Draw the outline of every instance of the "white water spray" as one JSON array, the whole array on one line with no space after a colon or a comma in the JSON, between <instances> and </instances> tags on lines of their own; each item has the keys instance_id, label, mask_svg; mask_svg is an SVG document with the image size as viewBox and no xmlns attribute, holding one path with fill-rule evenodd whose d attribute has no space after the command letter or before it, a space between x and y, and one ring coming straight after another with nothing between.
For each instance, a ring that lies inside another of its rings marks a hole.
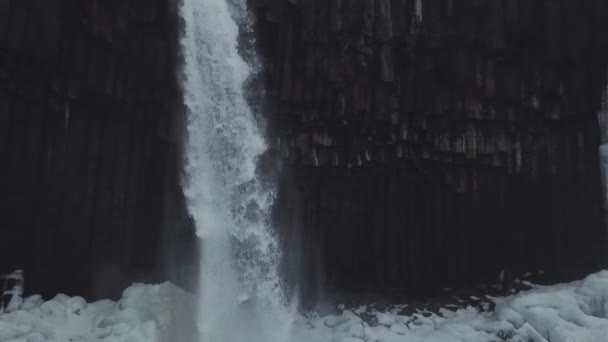
<instances>
[{"instance_id":1,"label":"white water spray","mask_svg":"<svg viewBox=\"0 0 608 342\"><path fill-rule=\"evenodd\" d=\"M238 53L238 21L244 20L242 13L232 16L226 0L182 0L180 14L185 25L181 43L182 52L184 56L183 83L184 100L187 112L187 137L185 155L185 177L183 186L190 213L196 224L197 234L202 240L201 272L198 311L198 321L202 342L279 342L285 338L290 319L286 309L278 269L281 254L276 237L270 227L270 212L275 190L262 185L255 172L257 159L267 149L253 114L244 97L243 86L252 70ZM234 7L238 11L245 8L243 0Z\"/></svg>"}]
</instances>

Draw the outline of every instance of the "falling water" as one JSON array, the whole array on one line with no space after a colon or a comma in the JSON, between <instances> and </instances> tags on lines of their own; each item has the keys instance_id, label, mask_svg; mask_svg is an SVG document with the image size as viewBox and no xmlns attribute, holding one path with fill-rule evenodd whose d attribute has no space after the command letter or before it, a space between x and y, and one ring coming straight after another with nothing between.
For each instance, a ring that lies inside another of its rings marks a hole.
<instances>
[{"instance_id":1,"label":"falling water","mask_svg":"<svg viewBox=\"0 0 608 342\"><path fill-rule=\"evenodd\" d=\"M278 243L269 223L274 190L264 185L256 175L256 165L258 158L266 149L264 140L253 114L244 97L243 86L251 73L251 68L238 53L238 25L247 18L240 13L245 7L244 0L232 7L224 0L182 0L180 12L184 25L181 47L184 58L183 75L183 89L185 106L187 111L187 137L185 151L184 189L190 213L196 225L197 234L202 241L198 318L199 331L203 342L281 341L289 324L278 269L280 254Z\"/></svg>"},{"instance_id":2,"label":"falling water","mask_svg":"<svg viewBox=\"0 0 608 342\"><path fill-rule=\"evenodd\" d=\"M416 0L415 5L415 17L418 22L422 21L422 4L421 0Z\"/></svg>"},{"instance_id":3,"label":"falling water","mask_svg":"<svg viewBox=\"0 0 608 342\"><path fill-rule=\"evenodd\" d=\"M600 169L604 211L604 222L608 225L608 87L607 85L602 97L602 106L598 114L598 119L600 131L600 135L601 143L599 149L599 153Z\"/></svg>"}]
</instances>

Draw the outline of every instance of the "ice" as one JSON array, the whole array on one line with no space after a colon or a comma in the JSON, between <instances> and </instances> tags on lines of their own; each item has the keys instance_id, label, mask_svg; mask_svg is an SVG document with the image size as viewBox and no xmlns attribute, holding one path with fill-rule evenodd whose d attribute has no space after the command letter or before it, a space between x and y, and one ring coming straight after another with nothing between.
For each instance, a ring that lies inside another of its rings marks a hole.
<instances>
[{"instance_id":1,"label":"ice","mask_svg":"<svg viewBox=\"0 0 608 342\"><path fill-rule=\"evenodd\" d=\"M71 297L61 294L48 301L42 301L41 296L32 296L24 299L20 309L10 312L0 314L0 341L25 342L53 341L58 342L78 342L95 341L120 342L195 341L193 321L193 296L169 283L157 285L135 284L123 292L123 298L117 302L104 300L88 304L82 297Z\"/></svg>"},{"instance_id":2,"label":"ice","mask_svg":"<svg viewBox=\"0 0 608 342\"><path fill-rule=\"evenodd\" d=\"M322 316L315 313L296 317L289 341L294 342L492 342L506 341L515 342L597 342L608 341L608 271L603 271L576 282L551 286L534 286L531 290L507 297L492 299L496 305L492 313L468 306L454 311L442 309L435 313L423 312L402 316L399 310L405 307L397 305L382 312L366 306L356 308L340 307L337 314ZM87 304L81 297L70 297L60 294L45 303L38 295L23 299L20 309L0 314L0 342L7 342L86 342L90 341L121 342L188 342L199 341L196 333L194 299L192 295L168 283L157 285L134 284L124 291L122 299L117 302L105 300ZM228 325L235 324L236 320L224 322ZM222 342L245 342L241 341L217 341Z\"/></svg>"},{"instance_id":3,"label":"ice","mask_svg":"<svg viewBox=\"0 0 608 342\"><path fill-rule=\"evenodd\" d=\"M534 286L532 290L508 297L493 299L496 305L495 312L480 311L478 308L468 307L453 311L442 309L437 313L418 313L408 316L398 314L399 310L388 310L384 312L369 311L375 319L375 323L366 322L363 318L368 309L364 307L352 311L346 310L340 315L310 318L307 325L298 325L303 329L295 333L294 341L321 342L327 341L414 342L483 342L498 341L529 342L554 341L565 342L594 342L608 341L608 270L588 276L584 281L545 287ZM317 324L320 319L324 324Z\"/></svg>"}]
</instances>

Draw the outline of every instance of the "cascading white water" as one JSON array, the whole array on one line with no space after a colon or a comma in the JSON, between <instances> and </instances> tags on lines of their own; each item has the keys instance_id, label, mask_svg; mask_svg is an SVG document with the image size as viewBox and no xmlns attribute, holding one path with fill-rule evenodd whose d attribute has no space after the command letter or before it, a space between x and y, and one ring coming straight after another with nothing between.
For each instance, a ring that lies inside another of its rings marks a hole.
<instances>
[{"instance_id":1,"label":"cascading white water","mask_svg":"<svg viewBox=\"0 0 608 342\"><path fill-rule=\"evenodd\" d=\"M189 211L195 222L198 235L202 241L198 322L203 342L277 342L284 338L290 319L286 309L278 269L280 254L278 242L269 224L269 215L275 192L256 177L256 160L265 150L265 142L253 114L244 97L243 87L252 70L238 53L238 24L234 21L247 18L241 14L232 16L227 0L182 0L180 14L185 26L181 41L181 47L184 58L182 85L187 116L187 134L183 188L188 202ZM243 11L245 5L243 0L232 8Z\"/></svg>"}]
</instances>

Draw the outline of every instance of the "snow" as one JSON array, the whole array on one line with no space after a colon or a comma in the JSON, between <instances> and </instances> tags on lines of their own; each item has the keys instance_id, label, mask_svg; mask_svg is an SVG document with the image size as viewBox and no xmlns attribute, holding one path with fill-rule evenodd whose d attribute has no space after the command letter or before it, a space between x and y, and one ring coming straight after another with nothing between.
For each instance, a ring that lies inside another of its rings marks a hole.
<instances>
[{"instance_id":1,"label":"snow","mask_svg":"<svg viewBox=\"0 0 608 342\"><path fill-rule=\"evenodd\" d=\"M193 313L193 296L169 283L159 285L151 285L135 284L124 291L122 300L116 302L104 300L88 304L82 297L70 297L60 294L45 302L38 296L32 296L25 299L20 310L16 310L0 315L0 341L23 342L39 342L48 341L65 342L110 341L123 342L194 341L192 321Z\"/></svg>"},{"instance_id":2,"label":"snow","mask_svg":"<svg viewBox=\"0 0 608 342\"><path fill-rule=\"evenodd\" d=\"M531 290L507 297L493 299L496 305L494 312L481 311L470 306L453 311L442 308L438 314L428 313L419 313L407 316L399 314L399 307L385 312L376 312L365 307L351 310L344 310L341 314L324 317L315 316L305 319L301 318L295 325L296 341L317 342L325 341L332 342L474 342L506 341L519 342L595 342L608 341L608 270L591 275L582 281L551 286L534 286ZM365 320L363 313L370 313L374 320Z\"/></svg>"},{"instance_id":3,"label":"snow","mask_svg":"<svg viewBox=\"0 0 608 342\"><path fill-rule=\"evenodd\" d=\"M372 306L355 308L339 306L335 315L320 316L315 313L298 317L293 323L290 342L498 342L502 341L523 342L595 342L608 341L608 271L603 271L576 282L551 286L534 286L531 290L510 296L492 299L496 305L493 313L469 306L455 310L442 309L437 313L420 312L412 315L401 315L400 311L406 306L395 306L382 312L374 310ZM88 341L125 342L165 342L196 341L193 296L169 283L157 285L135 284L124 291L122 299L116 302L106 300L90 303L79 297L70 297L60 294L48 301L43 301L39 295L23 299L13 311L0 314L0 341L23 342L84 342ZM241 342L237 341L216 341L221 342Z\"/></svg>"}]
</instances>

